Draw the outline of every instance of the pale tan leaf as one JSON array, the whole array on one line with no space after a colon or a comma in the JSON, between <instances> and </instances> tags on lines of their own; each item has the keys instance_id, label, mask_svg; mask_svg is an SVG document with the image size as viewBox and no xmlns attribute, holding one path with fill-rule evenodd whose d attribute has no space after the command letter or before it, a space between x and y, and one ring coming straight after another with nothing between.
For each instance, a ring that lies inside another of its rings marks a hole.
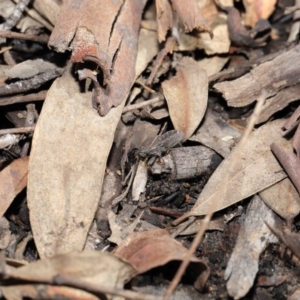
<instances>
[{"instance_id":1,"label":"pale tan leaf","mask_svg":"<svg viewBox=\"0 0 300 300\"><path fill-rule=\"evenodd\" d=\"M172 122L175 129L184 133L184 140L188 139L193 133L200 123L206 110L208 95L208 81L206 72L198 66L197 62L190 58L184 57L179 63L176 68L177 72L175 76L170 79L163 82L162 84L163 92L167 102Z\"/></svg>"},{"instance_id":2,"label":"pale tan leaf","mask_svg":"<svg viewBox=\"0 0 300 300\"><path fill-rule=\"evenodd\" d=\"M95 251L86 251L79 253L70 253L57 255L51 258L39 260L19 268L14 269L10 269L9 276L13 278L36 282L51 283L54 276L59 275L68 275L91 284L95 284L106 287L123 288L123 284L137 271L128 263L123 261L110 253Z\"/></svg>"},{"instance_id":3,"label":"pale tan leaf","mask_svg":"<svg viewBox=\"0 0 300 300\"><path fill-rule=\"evenodd\" d=\"M0 217L2 217L16 196L25 188L27 184L28 164L29 157L24 157L13 161L13 162L0 172Z\"/></svg>"},{"instance_id":4,"label":"pale tan leaf","mask_svg":"<svg viewBox=\"0 0 300 300\"><path fill-rule=\"evenodd\" d=\"M286 178L285 179L264 190L259 193L264 202L272 209L283 218L288 221L296 217L300 212L300 198L299 194L292 183L291 183L290 179Z\"/></svg>"},{"instance_id":5,"label":"pale tan leaf","mask_svg":"<svg viewBox=\"0 0 300 300\"><path fill-rule=\"evenodd\" d=\"M254 27L259 19L268 19L275 9L276 2L278 1L274 0L243 0L243 2L246 12L244 18L245 25L247 25L251 27Z\"/></svg>"},{"instance_id":6,"label":"pale tan leaf","mask_svg":"<svg viewBox=\"0 0 300 300\"><path fill-rule=\"evenodd\" d=\"M28 204L30 211L30 219L35 242L41 257L48 257L58 253L82 250L87 234L98 204L107 159L114 136L114 132L121 115L124 103L112 111L105 117L100 117L92 107L91 98L91 93L81 93L79 86L70 72L70 67L61 78L54 82L49 91L35 130L30 160L28 186Z\"/></svg>"},{"instance_id":7,"label":"pale tan leaf","mask_svg":"<svg viewBox=\"0 0 300 300\"><path fill-rule=\"evenodd\" d=\"M204 188L191 212L186 214L186 216L195 215L205 215L209 210L212 202L215 203L214 211L218 211L246 198L270 186L286 177L285 173L270 150L270 146L273 141L279 141L284 139L281 136L281 128L284 124L284 120L277 120L261 127L252 133L241 153L236 163L228 178L227 175L229 166L236 155L236 149L232 150L231 154L224 160L210 178ZM227 177L228 179L224 187L223 179ZM217 201L214 197L218 197ZM220 188L223 191L220 193Z\"/></svg>"},{"instance_id":8,"label":"pale tan leaf","mask_svg":"<svg viewBox=\"0 0 300 300\"><path fill-rule=\"evenodd\" d=\"M207 74L208 77L213 75L219 72L229 60L229 57L213 56L212 57L204 58L197 62L202 69L206 70Z\"/></svg>"},{"instance_id":9,"label":"pale tan leaf","mask_svg":"<svg viewBox=\"0 0 300 300\"><path fill-rule=\"evenodd\" d=\"M137 201L135 200L139 200L140 195L145 191L148 177L148 166L146 162L141 160L138 165L138 166L133 183L132 188L132 200Z\"/></svg>"}]
</instances>

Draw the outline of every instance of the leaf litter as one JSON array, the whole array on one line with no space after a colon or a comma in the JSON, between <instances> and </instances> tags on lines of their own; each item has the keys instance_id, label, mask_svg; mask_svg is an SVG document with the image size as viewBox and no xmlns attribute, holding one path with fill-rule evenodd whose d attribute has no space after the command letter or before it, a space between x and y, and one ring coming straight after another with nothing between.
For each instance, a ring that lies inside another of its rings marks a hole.
<instances>
[{"instance_id":1,"label":"leaf litter","mask_svg":"<svg viewBox=\"0 0 300 300\"><path fill-rule=\"evenodd\" d=\"M4 21L1 32L0 91L1 117L0 177L2 205L1 234L1 274L5 283L0 290L6 299L29 297L35 299L54 298L58 295L67 299L151 299L169 296L184 275L174 299L195 299L200 297L246 299L255 295L257 299L285 297L296 297L298 279L290 270L298 264L290 254L282 256L278 245L285 246L298 256L299 175L296 169L299 163L298 92L299 79L297 65L299 47L296 40L297 10L285 10L289 1L242 1L238 4L230 0L210 1L191 0L188 4L176 0L136 1L32 1L20 0L18 6L8 0L0 4L0 14ZM13 266L11 258L31 262L21 267ZM242 134L252 128L254 119L257 124L249 136L240 141ZM252 107L256 100L260 104L264 103L259 113ZM294 18L284 21L285 13L295 13ZM122 251L131 254L123 257L128 262L118 259ZM146 282L148 290L139 294ZM123 289L128 280L130 290ZM185 223L173 226L188 217ZM9 37L20 39L17 43ZM153 283L146 281L150 275ZM216 213L209 225L212 213Z\"/></svg>"}]
</instances>

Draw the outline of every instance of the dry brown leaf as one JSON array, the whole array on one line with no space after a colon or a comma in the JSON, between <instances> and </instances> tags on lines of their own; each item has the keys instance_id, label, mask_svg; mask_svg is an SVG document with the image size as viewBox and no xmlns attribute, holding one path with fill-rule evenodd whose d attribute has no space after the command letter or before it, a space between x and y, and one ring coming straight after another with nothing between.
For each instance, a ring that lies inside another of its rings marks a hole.
<instances>
[{"instance_id":1,"label":"dry brown leaf","mask_svg":"<svg viewBox=\"0 0 300 300\"><path fill-rule=\"evenodd\" d=\"M296 84L300 81L299 70L297 64L290 63L293 61L298 61L300 57L300 46L297 46L289 50L281 53L271 60L270 61L266 61L256 67L253 68L250 72L239 78L231 81L225 81L214 85L215 89L222 93L229 106L238 107L243 107L255 101L260 94L262 89L267 89L267 98L275 94L282 89Z\"/></svg>"},{"instance_id":2,"label":"dry brown leaf","mask_svg":"<svg viewBox=\"0 0 300 300\"><path fill-rule=\"evenodd\" d=\"M291 183L290 179L286 178L285 179L268 188L264 190L259 193L264 202L273 210L279 215L287 221L291 220L297 216L300 212L300 198L299 194L292 183Z\"/></svg>"},{"instance_id":3,"label":"dry brown leaf","mask_svg":"<svg viewBox=\"0 0 300 300\"><path fill-rule=\"evenodd\" d=\"M213 211L218 211L246 198L280 181L287 176L269 148L273 141L280 141L284 140L281 136L281 128L285 120L276 120L276 121L266 124L251 134L245 146L240 154L237 162L233 170L231 171L225 186L223 180L229 171L228 167L236 155L236 147L231 153L220 165L210 178L199 197L195 205L191 211L178 220L194 215L204 215L208 213L212 202L217 203ZM219 197L215 202L214 197ZM222 193L219 191L222 187Z\"/></svg>"},{"instance_id":4,"label":"dry brown leaf","mask_svg":"<svg viewBox=\"0 0 300 300\"><path fill-rule=\"evenodd\" d=\"M172 122L175 129L184 133L184 140L188 139L196 129L200 123L206 110L208 97L208 81L206 71L200 68L196 61L190 58L184 57L179 63L176 68L177 72L175 76L168 80L162 83L163 92L167 102Z\"/></svg>"},{"instance_id":5,"label":"dry brown leaf","mask_svg":"<svg viewBox=\"0 0 300 300\"><path fill-rule=\"evenodd\" d=\"M213 35L210 29L207 25L205 20L202 15L200 9L198 5L197 0L189 0L188 4L181 0L171 0L172 6L173 8L177 13L184 26L185 33L186 32L190 32L194 30L195 29L208 32L212 38Z\"/></svg>"},{"instance_id":6,"label":"dry brown leaf","mask_svg":"<svg viewBox=\"0 0 300 300\"><path fill-rule=\"evenodd\" d=\"M61 78L54 82L49 91L35 130L29 166L28 193L28 204L30 211L30 219L35 242L41 258L52 256L57 253L62 253L82 250L87 234L98 204L107 159L114 136L114 132L122 112L123 105L113 110L105 117L101 118L93 108L90 99L91 93L81 93L80 88L69 70Z\"/></svg>"},{"instance_id":7,"label":"dry brown leaf","mask_svg":"<svg viewBox=\"0 0 300 300\"><path fill-rule=\"evenodd\" d=\"M252 27L254 27L259 19L268 19L273 12L274 12L276 3L278 1L274 0L243 0L243 2L246 12L244 18L245 25Z\"/></svg>"},{"instance_id":8,"label":"dry brown leaf","mask_svg":"<svg viewBox=\"0 0 300 300\"><path fill-rule=\"evenodd\" d=\"M137 44L138 34L143 8L146 2L145 0L123 1L119 0L115 1L105 1L91 0L85 1L75 0L67 0L63 2L59 19L52 33L48 44L60 52L72 49L71 61L76 62L91 61L97 64L101 69L103 73L103 80L104 87L98 86L98 90L94 89L93 97L93 101L101 115L106 115L112 106L118 106L128 94L135 76L134 68L137 52Z\"/></svg>"},{"instance_id":9,"label":"dry brown leaf","mask_svg":"<svg viewBox=\"0 0 300 300\"><path fill-rule=\"evenodd\" d=\"M189 140L198 142L206 146L211 148L224 157L226 157L230 154L231 150L237 143L241 137L241 133L231 126L219 115L208 109L205 115L204 120L199 129L196 131L194 135L189 138Z\"/></svg>"},{"instance_id":10,"label":"dry brown leaf","mask_svg":"<svg viewBox=\"0 0 300 300\"><path fill-rule=\"evenodd\" d=\"M169 0L157 0L155 1L156 7L156 18L158 30L158 41L161 42L165 40L168 30L172 28L173 24L173 14L171 6L169 2Z\"/></svg>"},{"instance_id":11,"label":"dry brown leaf","mask_svg":"<svg viewBox=\"0 0 300 300\"><path fill-rule=\"evenodd\" d=\"M1 202L0 209L0 217L2 217L16 196L25 188L27 184L28 164L29 157L24 157L14 160L13 162L0 172L0 204Z\"/></svg>"},{"instance_id":12,"label":"dry brown leaf","mask_svg":"<svg viewBox=\"0 0 300 300\"><path fill-rule=\"evenodd\" d=\"M48 259L44 259L36 261L28 265L14 269L10 268L8 274L10 278L20 279L28 281L48 283L52 283L53 278L58 275L68 275L74 277L72 278L81 279L86 283L95 284L105 287L123 288L124 283L136 273L136 270L128 263L123 261L110 253L94 251L87 251L80 253L71 253L58 255Z\"/></svg>"},{"instance_id":13,"label":"dry brown leaf","mask_svg":"<svg viewBox=\"0 0 300 300\"><path fill-rule=\"evenodd\" d=\"M138 274L143 273L156 267L164 265L171 261L182 261L186 255L188 250L185 248L178 242L170 236L166 230L158 229L144 232L133 233L126 237L120 245L116 248L114 253L118 256L130 262L137 270ZM199 286L205 283L209 275L209 268L206 264L195 257L192 257L191 262L196 263L197 281L196 279L195 285Z\"/></svg>"}]
</instances>

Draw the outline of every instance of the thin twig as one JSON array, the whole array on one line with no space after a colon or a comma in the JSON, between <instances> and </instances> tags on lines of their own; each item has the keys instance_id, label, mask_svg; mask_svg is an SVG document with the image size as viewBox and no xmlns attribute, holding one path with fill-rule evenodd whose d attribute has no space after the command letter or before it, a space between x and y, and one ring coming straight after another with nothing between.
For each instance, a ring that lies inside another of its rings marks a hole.
<instances>
[{"instance_id":1,"label":"thin twig","mask_svg":"<svg viewBox=\"0 0 300 300\"><path fill-rule=\"evenodd\" d=\"M39 88L40 86L46 82L54 79L62 74L62 69L54 69L52 70L48 70L29 79L23 80L13 83L2 86L0 86L0 95L7 95L19 93L28 91Z\"/></svg>"},{"instance_id":2,"label":"thin twig","mask_svg":"<svg viewBox=\"0 0 300 300\"><path fill-rule=\"evenodd\" d=\"M28 34L20 33L9 31L2 31L4 30L0 31L0 37L9 38L13 38L17 39L28 40L41 43L48 43L49 37L48 35L42 35L40 36Z\"/></svg>"},{"instance_id":3,"label":"thin twig","mask_svg":"<svg viewBox=\"0 0 300 300\"><path fill-rule=\"evenodd\" d=\"M150 105L152 105L161 102L163 103L164 101L164 97L162 95L158 95L158 96L146 101L140 103L129 105L125 107L124 108L122 113L124 113L138 109L146 107Z\"/></svg>"},{"instance_id":4,"label":"thin twig","mask_svg":"<svg viewBox=\"0 0 300 300\"><path fill-rule=\"evenodd\" d=\"M213 215L218 198L219 199L226 188L230 174L234 168L249 137L258 119L267 95L266 91L264 89L258 98L256 106L250 119L248 125L240 142L236 145L235 155L228 167L228 171L217 193L216 197L214 197L207 214L203 220L203 224L194 239L192 243L190 248L176 273L169 287L163 300L168 300L178 284L182 277L188 265L193 254L196 250L204 234Z\"/></svg>"},{"instance_id":5,"label":"thin twig","mask_svg":"<svg viewBox=\"0 0 300 300\"><path fill-rule=\"evenodd\" d=\"M13 11L9 17L6 20L0 27L1 29L6 31L12 29L18 22L22 16L22 14L27 5L29 4L30 0L20 0L16 6L15 6Z\"/></svg>"},{"instance_id":6,"label":"thin twig","mask_svg":"<svg viewBox=\"0 0 300 300\"><path fill-rule=\"evenodd\" d=\"M30 127L12 128L8 129L4 129L0 130L0 135L11 134L18 134L29 133L33 132L35 128L34 126L30 126Z\"/></svg>"},{"instance_id":7,"label":"thin twig","mask_svg":"<svg viewBox=\"0 0 300 300\"><path fill-rule=\"evenodd\" d=\"M4 106L13 104L18 103L23 103L35 101L41 101L45 99L47 94L47 91L44 90L37 93L30 94L26 95L20 95L8 97L5 97L1 98L0 96L0 106Z\"/></svg>"}]
</instances>

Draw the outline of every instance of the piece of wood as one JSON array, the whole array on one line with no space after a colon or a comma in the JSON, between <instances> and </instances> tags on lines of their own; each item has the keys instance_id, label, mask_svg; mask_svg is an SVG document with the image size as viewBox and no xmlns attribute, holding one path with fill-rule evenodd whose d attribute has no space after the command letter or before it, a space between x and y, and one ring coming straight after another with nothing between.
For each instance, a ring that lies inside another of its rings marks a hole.
<instances>
[{"instance_id":1,"label":"piece of wood","mask_svg":"<svg viewBox=\"0 0 300 300\"><path fill-rule=\"evenodd\" d=\"M173 181L174 180L184 179L197 177L204 173L210 173L215 170L222 160L220 156L214 151L204 146L196 146L194 147L190 147L176 148L172 149L168 155L164 156L156 161L151 167L151 173L155 175L165 173L169 174Z\"/></svg>"},{"instance_id":2,"label":"piece of wood","mask_svg":"<svg viewBox=\"0 0 300 300\"><path fill-rule=\"evenodd\" d=\"M221 92L226 100L229 106L238 107L242 107L252 103L257 99L263 89L267 90L267 97L273 96L280 90L286 87L294 85L300 82L300 70L297 64L292 62L300 61L300 47L299 45L285 52L281 53L271 61L264 62L253 69L250 72L239 78L231 81L227 81L215 84L214 87L217 91Z\"/></svg>"}]
</instances>

